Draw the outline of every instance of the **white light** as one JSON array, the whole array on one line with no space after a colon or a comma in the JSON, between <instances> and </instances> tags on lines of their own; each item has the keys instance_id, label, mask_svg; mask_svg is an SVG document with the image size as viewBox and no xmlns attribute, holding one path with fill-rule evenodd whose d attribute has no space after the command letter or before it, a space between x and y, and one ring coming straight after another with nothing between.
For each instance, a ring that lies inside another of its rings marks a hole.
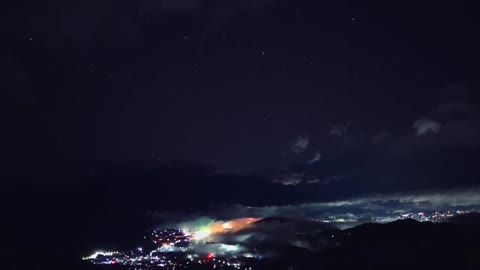
<instances>
[{"instance_id":1,"label":"white light","mask_svg":"<svg viewBox=\"0 0 480 270\"><path fill-rule=\"evenodd\" d=\"M197 240L201 240L208 237L210 234L211 233L207 230L200 230L202 231L198 231L194 233L194 239Z\"/></svg>"},{"instance_id":2,"label":"white light","mask_svg":"<svg viewBox=\"0 0 480 270\"><path fill-rule=\"evenodd\" d=\"M82 260L88 260L95 259L98 258L96 257L100 255L107 256L111 256L115 254L119 254L119 253L115 251L113 252L108 252L98 251L93 254L87 257L83 257Z\"/></svg>"}]
</instances>

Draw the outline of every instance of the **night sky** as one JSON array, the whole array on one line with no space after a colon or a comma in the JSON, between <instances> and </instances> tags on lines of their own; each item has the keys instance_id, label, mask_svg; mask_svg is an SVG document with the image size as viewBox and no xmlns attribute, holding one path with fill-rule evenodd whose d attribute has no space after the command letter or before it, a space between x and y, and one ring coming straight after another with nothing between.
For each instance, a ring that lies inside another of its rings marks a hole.
<instances>
[{"instance_id":1,"label":"night sky","mask_svg":"<svg viewBox=\"0 0 480 270\"><path fill-rule=\"evenodd\" d=\"M136 204L130 210L181 210L234 204L264 206L340 200L371 194L426 193L476 189L479 182L480 116L478 15L473 1L353 1L221 0L53 1L13 1L5 11L9 14L2 17L1 88L7 120L3 125L4 189L22 194L27 186L29 196L44 197L60 190L67 192L59 196L76 210L94 203ZM183 194L157 195L166 189L185 188ZM39 211L55 209L56 201L38 207Z\"/></svg>"}]
</instances>

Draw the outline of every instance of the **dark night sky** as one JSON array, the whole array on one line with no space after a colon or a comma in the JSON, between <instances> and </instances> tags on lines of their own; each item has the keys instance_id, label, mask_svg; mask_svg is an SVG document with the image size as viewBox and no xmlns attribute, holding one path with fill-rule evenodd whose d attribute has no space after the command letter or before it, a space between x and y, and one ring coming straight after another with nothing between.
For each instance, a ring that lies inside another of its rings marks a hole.
<instances>
[{"instance_id":1,"label":"dark night sky","mask_svg":"<svg viewBox=\"0 0 480 270\"><path fill-rule=\"evenodd\" d=\"M63 177L73 166L88 171L100 164L121 164L183 161L214 166L219 173L254 175L276 186L286 184L293 189L303 186L314 191L330 189L343 194L473 186L478 182L477 157L480 152L480 121L478 81L479 41L476 9L471 1L440 2L342 1L231 0L227 1L175 0L112 1L56 1L40 2L15 1L8 9L2 29L1 71L7 111L6 133L4 157L8 160L5 172L12 187L26 179L39 186L69 185L73 180ZM289 202L289 194L280 198L271 194L273 203ZM325 198L321 193L306 196L309 200ZM250 179L248 185L258 183Z\"/></svg>"},{"instance_id":2,"label":"dark night sky","mask_svg":"<svg viewBox=\"0 0 480 270\"><path fill-rule=\"evenodd\" d=\"M156 222L156 216L205 215L212 217L295 215L310 217L326 213L346 199L371 208L371 201L380 201L377 208L392 200L431 206L479 206L480 105L478 15L474 1L176 0L28 1L16 0L9 3L1 17L0 84L6 119L2 124L2 147L3 165L0 187L0 225L8 225L6 240L27 242L35 249L38 243L62 253L81 254L94 247L135 238L147 223Z\"/></svg>"}]
</instances>

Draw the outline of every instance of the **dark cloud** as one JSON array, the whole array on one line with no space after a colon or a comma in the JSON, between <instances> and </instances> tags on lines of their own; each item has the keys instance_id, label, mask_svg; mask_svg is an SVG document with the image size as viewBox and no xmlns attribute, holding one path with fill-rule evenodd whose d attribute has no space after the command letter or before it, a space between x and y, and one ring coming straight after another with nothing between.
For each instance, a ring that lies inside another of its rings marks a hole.
<instances>
[{"instance_id":1,"label":"dark cloud","mask_svg":"<svg viewBox=\"0 0 480 270\"><path fill-rule=\"evenodd\" d=\"M346 124L344 125L338 125L331 127L330 132L329 131L330 136L338 137L342 137L343 136L347 133L348 129L348 125Z\"/></svg>"},{"instance_id":2,"label":"dark cloud","mask_svg":"<svg viewBox=\"0 0 480 270\"><path fill-rule=\"evenodd\" d=\"M315 178L307 180L307 184L316 184L320 182L321 180L317 178Z\"/></svg>"},{"instance_id":3,"label":"dark cloud","mask_svg":"<svg viewBox=\"0 0 480 270\"><path fill-rule=\"evenodd\" d=\"M344 180L352 177L355 176L355 172L350 172L348 173L342 173L330 175L324 178L323 178L317 182L321 183L325 185L331 184L339 181L343 181Z\"/></svg>"},{"instance_id":4,"label":"dark cloud","mask_svg":"<svg viewBox=\"0 0 480 270\"><path fill-rule=\"evenodd\" d=\"M60 186L44 189L40 194L52 193L52 199L63 193L68 198L62 202L64 206L69 205L74 209L81 205L81 209L90 209L93 213L121 209L135 211L142 209L173 213L164 217L170 219L175 218L175 212L199 213L208 216L210 209L221 209L223 205L246 205L250 207L235 210L240 214L250 216L255 207L282 205L297 205L311 201L330 201L342 198L346 200L363 194L396 192L400 191L411 192L421 189L427 190L434 187L438 189L449 189L452 178L459 180L454 184L468 186L473 184L474 179L469 177L476 168L473 163L467 164L458 162L450 164L448 171L442 171L442 155L433 155L440 161L435 161L421 156L408 162L397 159L390 160L376 159L375 155L361 156L350 154L334 160L325 159L311 165L302 165L280 174L265 173L258 175L233 175L216 173L212 167L191 163L150 163L99 165L81 166L74 175L64 174L50 177L51 181L70 179L68 186ZM76 200L85 196L89 196L89 201ZM454 153L450 152L443 157L452 157ZM277 209L268 207L261 210ZM40 203L36 208L42 208ZM428 169L426 174L423 169ZM79 204L75 206L70 203Z\"/></svg>"},{"instance_id":5,"label":"dark cloud","mask_svg":"<svg viewBox=\"0 0 480 270\"><path fill-rule=\"evenodd\" d=\"M428 151L438 151L441 149L448 151L468 147L474 149L480 145L480 112L477 108L479 103L479 99L473 90L474 86L451 85L441 92L439 100L427 114L429 116L417 119L412 126L416 131L415 135L411 134L406 134L395 138L391 140L391 147L395 153L404 155L424 153Z\"/></svg>"},{"instance_id":6,"label":"dark cloud","mask_svg":"<svg viewBox=\"0 0 480 270\"><path fill-rule=\"evenodd\" d=\"M29 240L42 241L55 244L54 239L71 234L70 227L91 228L91 220L95 220L96 234L83 235L75 249L87 250L100 241L108 239L108 243L127 243L138 235L132 234L130 238L118 239L118 235L127 230L142 232L145 227L172 221L176 222L197 217L208 217L215 220L225 220L240 217L258 217L281 216L296 218L320 218L333 211L337 213L356 213L351 219L358 218L362 215L397 208L386 205L391 201L399 203L405 208L420 206L434 209L440 207L469 207L479 203L480 199L477 189L445 191L452 187L452 179L456 179L455 186L476 186L478 178L470 179L472 169L477 171L477 163L466 164L459 162L449 165L449 171L442 170L445 166L424 156L406 163L398 160L386 162L360 151L358 156L352 154L333 160L326 159L309 166L304 163L294 170L303 170L300 183L296 185L283 185L270 182L276 177L269 173L258 175L241 175L218 174L208 166L192 163L132 163L80 166L75 175L49 175L49 181L60 182L68 180L68 185L57 185L37 187L28 184L9 191L3 198L16 206L17 214L8 214L7 228L14 230L28 229L35 237L29 236ZM31 219L43 221L32 229L30 225L13 227L9 222L31 224ZM55 232L53 238L45 236L44 231ZM449 152L443 156L455 157L455 153ZM424 174L425 169L436 174Z\"/></svg>"},{"instance_id":7,"label":"dark cloud","mask_svg":"<svg viewBox=\"0 0 480 270\"><path fill-rule=\"evenodd\" d=\"M445 121L454 121L460 119L468 118L476 113L475 107L471 104L465 101L445 101L440 103L439 103L434 114Z\"/></svg>"},{"instance_id":8,"label":"dark cloud","mask_svg":"<svg viewBox=\"0 0 480 270\"><path fill-rule=\"evenodd\" d=\"M479 107L480 101L480 97L475 89L477 85L459 85L449 85L441 94L440 99L436 107L431 114L441 119L444 124L442 130L451 139L453 144L478 145L480 144L480 140L476 139L480 134L480 112Z\"/></svg>"},{"instance_id":9,"label":"dark cloud","mask_svg":"<svg viewBox=\"0 0 480 270\"><path fill-rule=\"evenodd\" d=\"M371 143L375 145L380 144L384 142L388 139L392 137L392 134L388 132L382 132L375 134L371 139Z\"/></svg>"}]
</instances>

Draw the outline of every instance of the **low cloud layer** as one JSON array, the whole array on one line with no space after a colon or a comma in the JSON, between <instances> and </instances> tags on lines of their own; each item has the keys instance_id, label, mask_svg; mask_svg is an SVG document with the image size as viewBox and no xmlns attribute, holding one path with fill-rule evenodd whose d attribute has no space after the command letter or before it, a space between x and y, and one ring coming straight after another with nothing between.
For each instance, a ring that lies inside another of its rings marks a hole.
<instances>
[{"instance_id":1,"label":"low cloud layer","mask_svg":"<svg viewBox=\"0 0 480 270\"><path fill-rule=\"evenodd\" d=\"M192 232L193 237L198 241L194 248L200 252L212 252L213 249L217 254L244 252L260 246L279 247L287 245L292 245L312 250L321 250L326 244L321 241L313 245L307 241L301 241L298 235L313 233L318 233L351 227L383 217L389 220L396 220L391 216L400 213L427 211L468 210L477 210L480 206L480 189L470 189L468 190L461 190L437 192L394 194L377 194L344 200L325 202L316 202L293 205L282 205L255 207L239 205L227 206L214 209L210 213L211 218L203 217L191 219L187 221L168 225L178 228L185 228ZM167 225L163 223L160 227Z\"/></svg>"},{"instance_id":2,"label":"low cloud layer","mask_svg":"<svg viewBox=\"0 0 480 270\"><path fill-rule=\"evenodd\" d=\"M330 213L357 213L384 212L402 209L408 211L416 209L433 210L464 208L477 209L480 205L480 189L461 190L430 193L428 192L424 193L386 194L378 194L337 201L304 203L295 205L283 205L256 207L237 205L216 209L215 214L224 217L254 217L258 218L265 217L278 216L296 218L319 218Z\"/></svg>"}]
</instances>

